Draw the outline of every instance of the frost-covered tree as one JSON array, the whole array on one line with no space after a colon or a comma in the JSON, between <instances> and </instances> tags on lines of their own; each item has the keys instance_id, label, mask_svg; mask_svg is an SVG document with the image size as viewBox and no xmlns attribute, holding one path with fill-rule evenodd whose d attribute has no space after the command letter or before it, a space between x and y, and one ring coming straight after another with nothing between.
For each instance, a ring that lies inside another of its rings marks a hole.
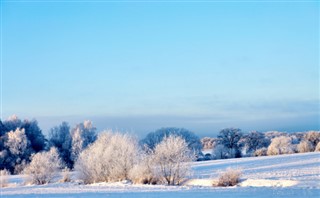
<instances>
[{"instance_id":1,"label":"frost-covered tree","mask_svg":"<svg viewBox=\"0 0 320 198\"><path fill-rule=\"evenodd\" d=\"M83 180L86 183L102 182L117 181L124 180L129 178L129 172L137 162L139 153L138 143L136 139L131 136L127 134L116 133L108 132L103 132L99 134L99 135L97 140L81 153L75 165L75 169L79 174L79 179Z\"/></svg>"},{"instance_id":2,"label":"frost-covered tree","mask_svg":"<svg viewBox=\"0 0 320 198\"><path fill-rule=\"evenodd\" d=\"M201 139L201 142L203 149L213 149L218 143L219 139L217 138L215 138L205 137Z\"/></svg>"},{"instance_id":3,"label":"frost-covered tree","mask_svg":"<svg viewBox=\"0 0 320 198\"><path fill-rule=\"evenodd\" d=\"M236 128L225 128L220 131L218 137L220 140L222 145L224 145L227 149L229 158L240 157L241 157L240 146L239 142L242 136L242 133L240 129Z\"/></svg>"},{"instance_id":4,"label":"frost-covered tree","mask_svg":"<svg viewBox=\"0 0 320 198\"><path fill-rule=\"evenodd\" d=\"M308 141L311 143L314 148L315 148L320 141L320 132L318 131L310 131L308 132L304 135L303 140Z\"/></svg>"},{"instance_id":5,"label":"frost-covered tree","mask_svg":"<svg viewBox=\"0 0 320 198\"><path fill-rule=\"evenodd\" d=\"M58 126L56 126L50 129L49 136L49 145L57 148L59 152L59 154L61 158L68 167L70 168L72 167L71 152L71 146L72 140L71 136L70 127L68 123L67 122L63 122Z\"/></svg>"},{"instance_id":6,"label":"frost-covered tree","mask_svg":"<svg viewBox=\"0 0 320 198\"><path fill-rule=\"evenodd\" d=\"M3 122L4 128L8 131L16 130L17 128L21 128L23 123L16 115L13 115L11 116L6 120Z\"/></svg>"},{"instance_id":7,"label":"frost-covered tree","mask_svg":"<svg viewBox=\"0 0 320 198\"><path fill-rule=\"evenodd\" d=\"M314 151L315 148L314 147L312 143L308 141L304 140L300 142L297 146L297 151L300 153L310 152Z\"/></svg>"},{"instance_id":8,"label":"frost-covered tree","mask_svg":"<svg viewBox=\"0 0 320 198\"><path fill-rule=\"evenodd\" d=\"M56 148L52 147L50 151L44 152L40 152L32 156L30 164L26 167L25 171L24 171L27 176L28 174L28 182L30 182L33 184L39 184L37 185L49 183L53 178L56 173L58 172L62 165L58 152Z\"/></svg>"},{"instance_id":9,"label":"frost-covered tree","mask_svg":"<svg viewBox=\"0 0 320 198\"><path fill-rule=\"evenodd\" d=\"M270 143L270 139L266 138L264 133L259 132L255 131L251 131L250 133L246 134L241 138L240 142L243 144L242 147L245 148L245 153L251 155L257 150L264 147L268 147Z\"/></svg>"},{"instance_id":10,"label":"frost-covered tree","mask_svg":"<svg viewBox=\"0 0 320 198\"><path fill-rule=\"evenodd\" d=\"M150 149L154 149L156 146L158 144L165 138L171 135L178 136L179 136L185 140L189 148L190 149L194 151L195 153L199 153L201 151L202 147L201 141L200 141L199 137L192 132L186 129L182 128L163 128L159 129L154 132L149 133L144 139L140 141L140 144L146 146Z\"/></svg>"},{"instance_id":11,"label":"frost-covered tree","mask_svg":"<svg viewBox=\"0 0 320 198\"><path fill-rule=\"evenodd\" d=\"M225 145L219 144L215 146L212 151L212 155L214 159L224 159L228 158L228 149L224 146Z\"/></svg>"},{"instance_id":12,"label":"frost-covered tree","mask_svg":"<svg viewBox=\"0 0 320 198\"><path fill-rule=\"evenodd\" d=\"M29 160L29 157L33 151L30 147L30 143L25 134L25 130L17 128L15 131L9 131L9 132L5 134L5 141L4 146L5 146L1 153L5 159L1 160L3 164L0 164L1 168L5 168L11 171L12 172L19 172L19 167L15 170L20 164L23 165Z\"/></svg>"},{"instance_id":13,"label":"frost-covered tree","mask_svg":"<svg viewBox=\"0 0 320 198\"><path fill-rule=\"evenodd\" d=\"M26 151L28 144L28 140L25 134L25 129L21 129L17 128L15 131L11 131L6 135L8 135L6 143L5 143L9 150L13 155L20 156Z\"/></svg>"},{"instance_id":14,"label":"frost-covered tree","mask_svg":"<svg viewBox=\"0 0 320 198\"><path fill-rule=\"evenodd\" d=\"M33 152L38 152L44 150L46 147L46 141L45 137L42 133L41 129L39 128L37 120L34 119L30 121L28 120L24 120L21 127L25 129L25 133L27 137L30 142L31 148L35 151Z\"/></svg>"},{"instance_id":15,"label":"frost-covered tree","mask_svg":"<svg viewBox=\"0 0 320 198\"><path fill-rule=\"evenodd\" d=\"M27 120L21 121L15 114L3 122L0 122L0 157L0 169L8 169L11 173L15 172L19 172L24 165L30 161L29 158L31 154L45 149L46 143L44 136L41 131L36 120L29 121Z\"/></svg>"},{"instance_id":16,"label":"frost-covered tree","mask_svg":"<svg viewBox=\"0 0 320 198\"><path fill-rule=\"evenodd\" d=\"M267 153L269 155L274 155L289 154L294 153L294 151L291 138L289 137L283 136L279 136L281 137L276 137L272 139L271 143L268 148Z\"/></svg>"},{"instance_id":17,"label":"frost-covered tree","mask_svg":"<svg viewBox=\"0 0 320 198\"><path fill-rule=\"evenodd\" d=\"M154 162L157 166L157 172L160 178L168 185L179 185L182 180L189 173L190 167L190 163L194 158L193 152L191 151L186 142L182 137L178 136L171 135L166 137L155 147L154 152Z\"/></svg>"},{"instance_id":18,"label":"frost-covered tree","mask_svg":"<svg viewBox=\"0 0 320 198\"><path fill-rule=\"evenodd\" d=\"M71 136L72 140L71 145L71 159L74 163L76 161L79 155L89 144L93 143L96 139L96 128L93 126L91 121L87 120L77 125L76 126L76 127L72 129Z\"/></svg>"}]
</instances>

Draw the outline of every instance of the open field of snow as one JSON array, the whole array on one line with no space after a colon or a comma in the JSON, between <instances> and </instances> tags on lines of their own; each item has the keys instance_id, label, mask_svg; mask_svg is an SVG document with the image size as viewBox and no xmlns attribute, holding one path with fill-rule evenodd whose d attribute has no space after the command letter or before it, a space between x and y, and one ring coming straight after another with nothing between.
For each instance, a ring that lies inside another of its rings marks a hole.
<instances>
[{"instance_id":1,"label":"open field of snow","mask_svg":"<svg viewBox=\"0 0 320 198\"><path fill-rule=\"evenodd\" d=\"M142 185L134 185L120 182L116 183L101 183L89 185L80 185L76 183L55 183L39 186L27 186L23 185L23 176L10 176L10 186L1 189L1 197L178 197L182 197L186 198L191 197L269 197L320 197L320 152L315 153L309 153L288 155L248 158L194 162L192 166L193 172L189 179L182 186ZM243 174L239 185L235 187L212 187L211 184L214 183L220 173L230 167L241 169Z\"/></svg>"}]
</instances>

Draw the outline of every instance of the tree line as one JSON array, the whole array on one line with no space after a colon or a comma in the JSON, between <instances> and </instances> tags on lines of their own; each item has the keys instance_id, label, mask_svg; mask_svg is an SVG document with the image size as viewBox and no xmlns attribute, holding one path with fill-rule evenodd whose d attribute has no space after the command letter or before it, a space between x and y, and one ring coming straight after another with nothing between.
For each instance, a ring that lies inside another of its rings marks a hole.
<instances>
[{"instance_id":1,"label":"tree line","mask_svg":"<svg viewBox=\"0 0 320 198\"><path fill-rule=\"evenodd\" d=\"M312 131L301 133L267 132L263 133L255 131L244 133L239 128L227 128L220 131L216 138L205 137L201 139L194 133L184 128L162 128L148 134L141 141L131 135L119 132L105 131L98 133L91 121L85 121L72 127L67 122L63 122L59 125L51 128L47 138L43 134L36 120L21 120L16 116L11 116L10 118L0 123L0 170L6 170L17 175L22 172L31 176L32 183L40 184L47 183L51 180L55 172L64 168L66 175L71 169L77 171L79 179L86 183L103 182L129 180L135 183L143 183L147 184L164 183L170 185L178 185L189 172L191 161L195 161L255 156L286 154L298 152L320 151L320 131ZM201 153L203 149L211 151L206 154Z\"/></svg>"}]
</instances>

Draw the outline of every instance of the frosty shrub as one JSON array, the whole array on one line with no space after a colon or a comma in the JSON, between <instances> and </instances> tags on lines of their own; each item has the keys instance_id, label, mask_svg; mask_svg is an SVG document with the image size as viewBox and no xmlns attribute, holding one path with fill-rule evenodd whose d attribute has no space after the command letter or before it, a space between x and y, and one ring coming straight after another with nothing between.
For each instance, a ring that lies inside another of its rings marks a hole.
<instances>
[{"instance_id":1,"label":"frosty shrub","mask_svg":"<svg viewBox=\"0 0 320 198\"><path fill-rule=\"evenodd\" d=\"M154 162L156 165L156 171L162 181L168 185L179 185L180 183L190 171L190 162L195 158L184 139L178 136L170 136L164 138L162 142L161 142L155 147L154 154Z\"/></svg>"},{"instance_id":2,"label":"frosty shrub","mask_svg":"<svg viewBox=\"0 0 320 198\"><path fill-rule=\"evenodd\" d=\"M86 183L104 182L119 181L129 179L129 172L137 162L136 161L138 158L139 153L138 144L137 140L131 136L127 134L116 133L108 132L102 132L98 137L98 139L86 149L80 153L79 157L75 165L75 169L78 173L78 177Z\"/></svg>"},{"instance_id":3,"label":"frosty shrub","mask_svg":"<svg viewBox=\"0 0 320 198\"><path fill-rule=\"evenodd\" d=\"M48 183L52 180L54 176L59 170L61 166L61 161L59 157L59 155L56 148L52 147L50 151L44 152L40 152L32 156L30 164L26 167L25 172L26 175L28 175L28 182L39 185Z\"/></svg>"},{"instance_id":4,"label":"frosty shrub","mask_svg":"<svg viewBox=\"0 0 320 198\"><path fill-rule=\"evenodd\" d=\"M257 149L254 153L254 156L258 157L259 156L266 156L267 154L267 148L259 148L261 149Z\"/></svg>"},{"instance_id":5,"label":"frosty shrub","mask_svg":"<svg viewBox=\"0 0 320 198\"><path fill-rule=\"evenodd\" d=\"M8 186L8 177L10 174L10 172L8 170L4 169L5 170L1 170L0 173L0 187L4 187Z\"/></svg>"},{"instance_id":6,"label":"frosty shrub","mask_svg":"<svg viewBox=\"0 0 320 198\"><path fill-rule=\"evenodd\" d=\"M291 143L291 138L289 137L283 136L279 136L281 137L276 137L272 139L271 143L268 148L267 153L269 155L277 155L286 154L290 154L294 153L293 147Z\"/></svg>"},{"instance_id":7,"label":"frosty shrub","mask_svg":"<svg viewBox=\"0 0 320 198\"><path fill-rule=\"evenodd\" d=\"M320 142L319 142L316 147L314 151L316 151L314 152L320 151Z\"/></svg>"},{"instance_id":8,"label":"frosty shrub","mask_svg":"<svg viewBox=\"0 0 320 198\"><path fill-rule=\"evenodd\" d=\"M229 186L233 186L237 185L240 181L240 178L242 174L240 170L232 169L227 169L224 173L220 174L217 186L222 186L226 187Z\"/></svg>"},{"instance_id":9,"label":"frosty shrub","mask_svg":"<svg viewBox=\"0 0 320 198\"><path fill-rule=\"evenodd\" d=\"M302 141L298 144L297 149L299 153L311 152L314 151L314 148L311 142L304 140Z\"/></svg>"},{"instance_id":10,"label":"frosty shrub","mask_svg":"<svg viewBox=\"0 0 320 198\"><path fill-rule=\"evenodd\" d=\"M66 167L62 170L62 179L59 181L62 182L60 183L71 182L71 178L70 169Z\"/></svg>"},{"instance_id":11,"label":"frosty shrub","mask_svg":"<svg viewBox=\"0 0 320 198\"><path fill-rule=\"evenodd\" d=\"M154 168L155 165L153 159L153 153L148 153L150 154L141 155L141 159L139 163L134 166L130 171L129 173L129 177L132 182L136 184L157 184L159 181L159 179L155 173Z\"/></svg>"}]
</instances>

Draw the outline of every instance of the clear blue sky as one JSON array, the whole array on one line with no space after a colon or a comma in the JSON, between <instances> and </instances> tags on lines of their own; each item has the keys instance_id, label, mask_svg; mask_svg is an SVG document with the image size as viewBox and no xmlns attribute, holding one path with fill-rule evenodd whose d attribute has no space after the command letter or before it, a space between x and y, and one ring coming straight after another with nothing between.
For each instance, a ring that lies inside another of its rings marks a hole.
<instances>
[{"instance_id":1,"label":"clear blue sky","mask_svg":"<svg viewBox=\"0 0 320 198\"><path fill-rule=\"evenodd\" d=\"M278 130L293 131L319 129L319 3L315 2L239 2L117 2L17 2L2 1L2 84L3 119L14 113L21 118L37 118L44 131L64 120L74 123L90 118L100 129L115 128L141 134L165 126L185 127L199 134L206 135L213 134L225 127L239 127L245 130Z\"/></svg>"}]
</instances>

